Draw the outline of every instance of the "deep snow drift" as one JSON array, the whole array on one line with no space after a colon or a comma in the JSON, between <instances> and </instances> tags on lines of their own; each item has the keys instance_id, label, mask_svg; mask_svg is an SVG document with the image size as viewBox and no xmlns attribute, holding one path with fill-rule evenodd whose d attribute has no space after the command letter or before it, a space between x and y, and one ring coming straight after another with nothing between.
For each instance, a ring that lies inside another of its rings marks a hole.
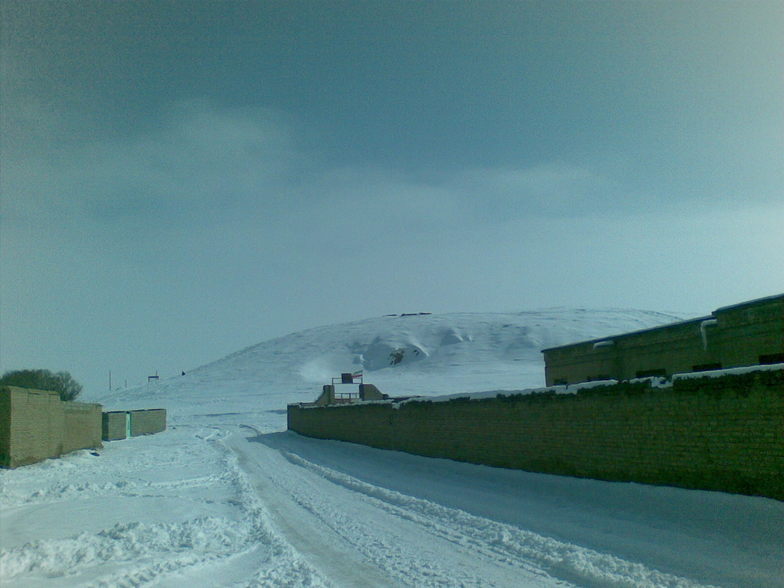
<instances>
[{"instance_id":1,"label":"deep snow drift","mask_svg":"<svg viewBox=\"0 0 784 588\"><path fill-rule=\"evenodd\" d=\"M485 467L300 437L285 431L285 404L314 399L324 382L344 371L364 369L365 379L392 395L434 395L529 388L544 384L540 348L659 325L683 317L642 311L555 310L522 313L391 316L313 329L262 343L179 377L145 387L108 393L97 399L108 408L167 407L170 428L163 434L108 443L97 457L86 451L16 470L0 472L0 583L23 586L664 586L783 586L784 504L774 500L717 493L569 478Z\"/></svg>"}]
</instances>

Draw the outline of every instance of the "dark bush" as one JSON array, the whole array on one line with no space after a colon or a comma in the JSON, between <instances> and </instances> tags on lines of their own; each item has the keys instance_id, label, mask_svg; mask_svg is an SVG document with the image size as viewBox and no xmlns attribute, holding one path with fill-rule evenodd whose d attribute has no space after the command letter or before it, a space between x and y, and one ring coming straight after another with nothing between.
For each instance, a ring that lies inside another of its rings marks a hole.
<instances>
[{"instance_id":1,"label":"dark bush","mask_svg":"<svg viewBox=\"0 0 784 588\"><path fill-rule=\"evenodd\" d=\"M67 371L54 373L48 370L42 369L36 369L34 370L18 370L6 372L0 379L0 385L15 386L25 388L54 391L59 393L61 400L68 401L74 400L82 391L82 385L75 381Z\"/></svg>"}]
</instances>

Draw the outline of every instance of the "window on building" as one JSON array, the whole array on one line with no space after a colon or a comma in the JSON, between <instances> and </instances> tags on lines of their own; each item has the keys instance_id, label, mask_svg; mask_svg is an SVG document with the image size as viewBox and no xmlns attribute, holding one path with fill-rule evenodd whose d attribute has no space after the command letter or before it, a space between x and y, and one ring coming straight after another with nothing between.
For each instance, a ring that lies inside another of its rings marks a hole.
<instances>
[{"instance_id":1,"label":"window on building","mask_svg":"<svg viewBox=\"0 0 784 588\"><path fill-rule=\"evenodd\" d=\"M640 370L636 372L636 378L655 377L666 377L667 375L665 368L656 368L654 369Z\"/></svg>"},{"instance_id":2,"label":"window on building","mask_svg":"<svg viewBox=\"0 0 784 588\"><path fill-rule=\"evenodd\" d=\"M718 370L722 369L722 365L719 363L708 363L704 364L700 364L692 366L692 371L696 372L705 371Z\"/></svg>"},{"instance_id":3,"label":"window on building","mask_svg":"<svg viewBox=\"0 0 784 588\"><path fill-rule=\"evenodd\" d=\"M784 353L775 353L773 354L759 355L759 363L765 365L780 363L784 363Z\"/></svg>"}]
</instances>

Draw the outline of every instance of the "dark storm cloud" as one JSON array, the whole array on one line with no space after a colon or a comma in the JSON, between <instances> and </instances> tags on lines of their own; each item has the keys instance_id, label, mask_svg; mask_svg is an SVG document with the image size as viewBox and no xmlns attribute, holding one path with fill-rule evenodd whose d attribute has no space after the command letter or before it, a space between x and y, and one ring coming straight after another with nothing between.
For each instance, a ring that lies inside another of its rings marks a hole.
<instances>
[{"instance_id":1,"label":"dark storm cloud","mask_svg":"<svg viewBox=\"0 0 784 588\"><path fill-rule=\"evenodd\" d=\"M471 2L401 2L5 1L2 10L0 109L2 124L1 290L3 369L39 360L58 370L77 364L92 378L110 364L141 373L161 356L186 367L299 327L419 306L437 310L502 310L558 304L707 308L781 290L781 237L784 136L784 8L781 3Z\"/></svg>"}]
</instances>

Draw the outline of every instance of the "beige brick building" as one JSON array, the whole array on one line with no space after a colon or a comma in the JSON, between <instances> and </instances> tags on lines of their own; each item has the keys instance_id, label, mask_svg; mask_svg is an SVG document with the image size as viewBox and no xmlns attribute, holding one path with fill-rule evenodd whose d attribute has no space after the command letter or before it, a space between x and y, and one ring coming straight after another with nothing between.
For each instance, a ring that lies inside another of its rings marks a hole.
<instances>
[{"instance_id":1,"label":"beige brick building","mask_svg":"<svg viewBox=\"0 0 784 588\"><path fill-rule=\"evenodd\" d=\"M624 380L638 377L657 376L668 376L679 373L784 362L784 294L719 308L707 316L650 329L544 349L546 384L552 385L611 379Z\"/></svg>"}]
</instances>

